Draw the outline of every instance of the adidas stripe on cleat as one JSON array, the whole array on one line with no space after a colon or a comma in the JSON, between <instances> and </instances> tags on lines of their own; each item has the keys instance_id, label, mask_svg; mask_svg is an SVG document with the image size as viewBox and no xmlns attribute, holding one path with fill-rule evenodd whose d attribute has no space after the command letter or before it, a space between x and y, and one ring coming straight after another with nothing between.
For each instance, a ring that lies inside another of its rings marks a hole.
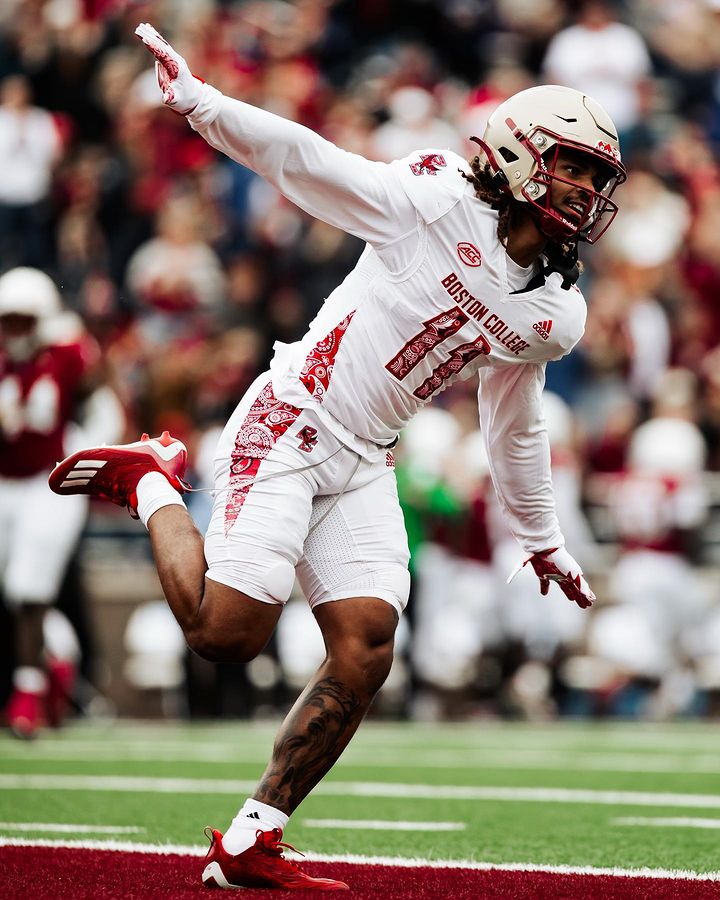
<instances>
[{"instance_id":1,"label":"adidas stripe on cleat","mask_svg":"<svg viewBox=\"0 0 720 900\"><path fill-rule=\"evenodd\" d=\"M151 438L144 433L139 441L124 445L113 445L90 448L78 451L56 465L48 479L50 487L55 493L62 495L84 494L102 498L129 509L133 515L137 517L137 484L144 475L156 471L162 473L174 489L182 494L191 487L182 479L187 465L187 450L182 442L172 437L166 430L160 437Z\"/></svg>"},{"instance_id":2,"label":"adidas stripe on cleat","mask_svg":"<svg viewBox=\"0 0 720 900\"><path fill-rule=\"evenodd\" d=\"M222 834L218 831L206 828L205 833L211 842L201 879L206 886L230 889L249 887L291 890L350 890L345 882L324 878L314 878L301 871L297 864L284 858L283 848L294 850L291 846L282 842L282 830L278 828L265 832L257 830L255 845L236 855L227 854L222 844Z\"/></svg>"}]
</instances>

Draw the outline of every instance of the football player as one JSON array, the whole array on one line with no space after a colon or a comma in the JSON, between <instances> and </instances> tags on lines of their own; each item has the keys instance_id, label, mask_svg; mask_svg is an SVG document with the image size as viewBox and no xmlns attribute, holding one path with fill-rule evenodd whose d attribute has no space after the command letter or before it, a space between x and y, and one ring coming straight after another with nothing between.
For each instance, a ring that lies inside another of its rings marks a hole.
<instances>
[{"instance_id":1,"label":"football player","mask_svg":"<svg viewBox=\"0 0 720 900\"><path fill-rule=\"evenodd\" d=\"M118 398L99 380L99 349L73 314L63 313L58 290L51 278L42 271L21 266L0 276L0 576L3 596L15 619L16 668L13 674L13 689L6 711L6 720L15 735L31 738L48 719L55 725L73 680L66 660L48 658L44 652L43 623L48 606L54 602L86 518L87 498L78 496L64 503L47 488L47 471L73 447L67 441L71 421L83 418L82 443L91 438L116 441L121 435L124 420Z\"/></svg>"},{"instance_id":2,"label":"football player","mask_svg":"<svg viewBox=\"0 0 720 900\"><path fill-rule=\"evenodd\" d=\"M703 476L708 451L702 434L695 422L662 412L637 427L630 442L626 470L603 478L599 484L619 540L621 554L609 580L608 591L616 603L601 610L591 623L588 638L590 652L612 664L616 691L625 683L659 684L652 701L647 695L642 702L655 704L655 712L669 714L680 712L685 698L666 689L695 656L697 639L702 633L712 608L711 598L693 563L698 547L698 533L707 519L708 505ZM669 394L671 382L667 376L662 383Z\"/></svg>"},{"instance_id":3,"label":"football player","mask_svg":"<svg viewBox=\"0 0 720 900\"><path fill-rule=\"evenodd\" d=\"M165 595L193 650L213 660L248 661L261 651L274 629L297 575L325 638L326 658L282 725L262 781L223 835L214 830L203 876L207 884L329 889L345 888L341 882L311 878L282 857L280 841L289 816L338 759L390 670L395 629L408 595L408 550L396 490L391 447L414 413L455 380L480 376L479 409L492 479L511 528L539 578L543 595L555 579L569 599L586 608L594 598L579 566L567 550L555 514L541 398L546 363L567 354L583 334L586 306L577 286L577 243L598 240L616 212L612 191L625 178L615 126L604 110L587 95L555 85L532 88L509 99L492 115L473 161L434 147L386 165L342 150L304 127L224 95L192 75L185 61L149 24L136 31L154 56L163 99L214 147L258 173L303 210L368 242L356 267L330 295L303 339L293 345L276 344L271 369L253 384L230 419L219 442L215 464L215 506L204 544L181 501L186 448L168 435L116 448L92 448L69 457L50 476L58 493L91 493L131 507L148 527Z\"/></svg>"}]
</instances>

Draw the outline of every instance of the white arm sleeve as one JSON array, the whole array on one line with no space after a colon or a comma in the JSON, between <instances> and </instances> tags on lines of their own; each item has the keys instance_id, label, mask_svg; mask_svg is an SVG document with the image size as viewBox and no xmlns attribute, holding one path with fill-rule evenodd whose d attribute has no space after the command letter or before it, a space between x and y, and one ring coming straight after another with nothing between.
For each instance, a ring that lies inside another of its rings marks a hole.
<instances>
[{"instance_id":1,"label":"white arm sleeve","mask_svg":"<svg viewBox=\"0 0 720 900\"><path fill-rule=\"evenodd\" d=\"M392 167L340 149L308 128L243 102L225 96L209 85L203 85L202 99L188 117L189 124L212 146L263 177L300 208L317 218L379 247L417 228L417 214Z\"/></svg>"},{"instance_id":2,"label":"white arm sleeve","mask_svg":"<svg viewBox=\"0 0 720 900\"><path fill-rule=\"evenodd\" d=\"M510 529L525 551L529 553L563 546L565 542L558 523L553 495L549 445L542 408L542 394L545 378L545 363L522 364L483 368L480 372L479 408L481 427L484 435L492 480L502 510Z\"/></svg>"}]
</instances>

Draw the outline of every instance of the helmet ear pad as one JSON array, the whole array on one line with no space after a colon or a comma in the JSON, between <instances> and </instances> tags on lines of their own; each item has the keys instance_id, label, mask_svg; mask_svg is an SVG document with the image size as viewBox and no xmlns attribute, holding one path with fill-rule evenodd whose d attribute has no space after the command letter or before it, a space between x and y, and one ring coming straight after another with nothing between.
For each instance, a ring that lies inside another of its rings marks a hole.
<instances>
[{"instance_id":1,"label":"helmet ear pad","mask_svg":"<svg viewBox=\"0 0 720 900\"><path fill-rule=\"evenodd\" d=\"M490 167L492 181L496 188L503 193L511 193L508 177L506 173L495 157L495 150L484 140L476 136L471 136L469 140L477 144L487 159ZM502 154L503 148L500 148L498 152Z\"/></svg>"}]
</instances>

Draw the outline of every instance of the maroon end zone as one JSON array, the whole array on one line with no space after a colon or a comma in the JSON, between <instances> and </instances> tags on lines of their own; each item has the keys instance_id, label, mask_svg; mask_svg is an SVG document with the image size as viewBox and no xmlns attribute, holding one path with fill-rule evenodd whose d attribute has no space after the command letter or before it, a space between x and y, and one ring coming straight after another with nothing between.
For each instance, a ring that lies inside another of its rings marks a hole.
<instances>
[{"instance_id":1,"label":"maroon end zone","mask_svg":"<svg viewBox=\"0 0 720 900\"><path fill-rule=\"evenodd\" d=\"M451 897L455 900L498 898L506 900L595 900L598 896L606 900L694 900L698 898L720 898L720 883L709 881L612 876L574 875L518 871L422 868L398 868L386 866L309 862L303 866L310 874L341 879L350 884L353 893L305 891L302 896L350 896L355 900L409 900ZM143 900L161 898L218 897L218 891L210 892L199 883L203 860L198 857L59 848L0 847L0 870L2 874L2 897L40 900ZM297 896L297 892L244 889L241 896L253 900Z\"/></svg>"}]
</instances>

